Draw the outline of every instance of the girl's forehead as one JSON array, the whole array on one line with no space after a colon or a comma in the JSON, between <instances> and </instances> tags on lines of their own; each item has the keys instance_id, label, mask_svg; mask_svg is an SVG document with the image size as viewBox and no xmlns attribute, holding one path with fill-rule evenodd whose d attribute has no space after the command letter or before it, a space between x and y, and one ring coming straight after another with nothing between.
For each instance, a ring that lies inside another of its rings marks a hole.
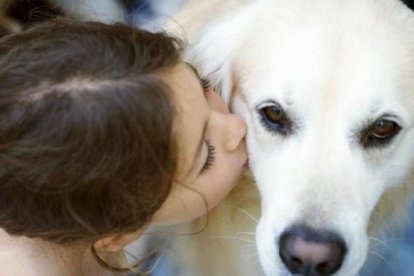
<instances>
[{"instance_id":1,"label":"girl's forehead","mask_svg":"<svg viewBox=\"0 0 414 276\"><path fill-rule=\"evenodd\" d=\"M200 149L204 139L204 130L208 121L209 109L200 81L194 71L186 64L182 63L166 74L162 76L171 89L171 97L176 110L174 121L174 135L177 142L178 154L178 167L177 178L182 179L187 177L197 161L200 157Z\"/></svg>"}]
</instances>

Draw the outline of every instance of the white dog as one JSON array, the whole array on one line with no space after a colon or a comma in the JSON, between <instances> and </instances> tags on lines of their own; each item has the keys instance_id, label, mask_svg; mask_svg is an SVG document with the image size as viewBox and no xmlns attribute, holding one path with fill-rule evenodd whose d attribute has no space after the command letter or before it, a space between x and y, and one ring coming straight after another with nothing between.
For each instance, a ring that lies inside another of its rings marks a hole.
<instances>
[{"instance_id":1,"label":"white dog","mask_svg":"<svg viewBox=\"0 0 414 276\"><path fill-rule=\"evenodd\" d=\"M243 116L248 126L247 142L250 159L250 167L257 185L258 195L252 183L243 182L233 193L225 203L209 216L208 226L202 240L197 235L182 237L177 244L187 242L179 256L186 261L182 275L259 275L263 271L265 275L357 275L363 265L369 250L370 236L385 226L404 220L406 205L413 191L414 153L414 13L398 0L211 0L207 1L190 1L176 17L174 33L187 35L190 43L189 60L195 64L201 75L208 78L230 104L233 111ZM260 266L255 262L254 247L242 242L256 225L249 215L257 216L256 240Z\"/></svg>"}]
</instances>

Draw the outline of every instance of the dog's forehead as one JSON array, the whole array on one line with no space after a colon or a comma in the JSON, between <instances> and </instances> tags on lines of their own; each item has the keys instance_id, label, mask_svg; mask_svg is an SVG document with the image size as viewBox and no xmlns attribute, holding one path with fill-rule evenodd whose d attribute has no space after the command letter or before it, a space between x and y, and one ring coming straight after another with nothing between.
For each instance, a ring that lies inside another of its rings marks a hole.
<instances>
[{"instance_id":1,"label":"dog's forehead","mask_svg":"<svg viewBox=\"0 0 414 276\"><path fill-rule=\"evenodd\" d=\"M264 28L259 32L253 34L254 40L250 37L240 52L235 63L237 68L242 92L251 106L255 106L266 100L276 100L286 104L292 104L309 109L313 107L320 110L320 105L334 106L338 104L343 108L353 109L357 106L370 110L378 109L382 105L391 106L403 98L408 91L403 87L405 82L411 82L405 87L413 87L412 82L408 76L414 68L414 64L411 53L414 48L414 42L399 34L395 34L394 29L380 23L374 30L372 24L360 25L358 29L354 28L344 28L339 24L318 23L313 26L303 26L303 28L293 28L291 32L276 33L269 29Z\"/></svg>"}]
</instances>

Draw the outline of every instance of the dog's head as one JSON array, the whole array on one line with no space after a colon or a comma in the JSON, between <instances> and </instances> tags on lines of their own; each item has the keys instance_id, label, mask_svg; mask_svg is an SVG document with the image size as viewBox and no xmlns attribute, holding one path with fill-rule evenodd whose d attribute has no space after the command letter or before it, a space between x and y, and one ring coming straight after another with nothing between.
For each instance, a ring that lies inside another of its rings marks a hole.
<instances>
[{"instance_id":1,"label":"dog's head","mask_svg":"<svg viewBox=\"0 0 414 276\"><path fill-rule=\"evenodd\" d=\"M202 75L208 77L230 104L233 111L243 116L248 126L247 142L251 169L255 177L261 196L262 215L257 230L257 242L261 263L267 275L295 274L312 275L356 275L363 264L369 248L369 228L378 228L380 217L396 213L406 201L414 156L414 14L397 0L374 0L268 1L264 0L250 3L211 22L196 35L189 59L196 64Z\"/></svg>"}]
</instances>

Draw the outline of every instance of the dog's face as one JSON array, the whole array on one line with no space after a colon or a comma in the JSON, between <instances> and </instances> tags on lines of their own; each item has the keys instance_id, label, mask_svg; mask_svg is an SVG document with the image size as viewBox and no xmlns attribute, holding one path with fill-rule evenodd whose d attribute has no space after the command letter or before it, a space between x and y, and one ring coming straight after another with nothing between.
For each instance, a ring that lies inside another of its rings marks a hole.
<instances>
[{"instance_id":1,"label":"dog's face","mask_svg":"<svg viewBox=\"0 0 414 276\"><path fill-rule=\"evenodd\" d=\"M198 65L202 74L209 77L222 91L229 100L233 111L243 116L248 126L247 142L249 154L249 162L261 195L262 213L257 230L258 251L263 269L267 275L301 274L306 275L356 275L364 262L369 248L368 228L372 222L372 214L389 189L403 189L410 176L414 159L414 15L397 1L352 0L348 1L320 1L311 8L302 1L265 1L253 4L213 23L203 31L191 57ZM401 205L404 199L396 197L391 204Z\"/></svg>"}]
</instances>

